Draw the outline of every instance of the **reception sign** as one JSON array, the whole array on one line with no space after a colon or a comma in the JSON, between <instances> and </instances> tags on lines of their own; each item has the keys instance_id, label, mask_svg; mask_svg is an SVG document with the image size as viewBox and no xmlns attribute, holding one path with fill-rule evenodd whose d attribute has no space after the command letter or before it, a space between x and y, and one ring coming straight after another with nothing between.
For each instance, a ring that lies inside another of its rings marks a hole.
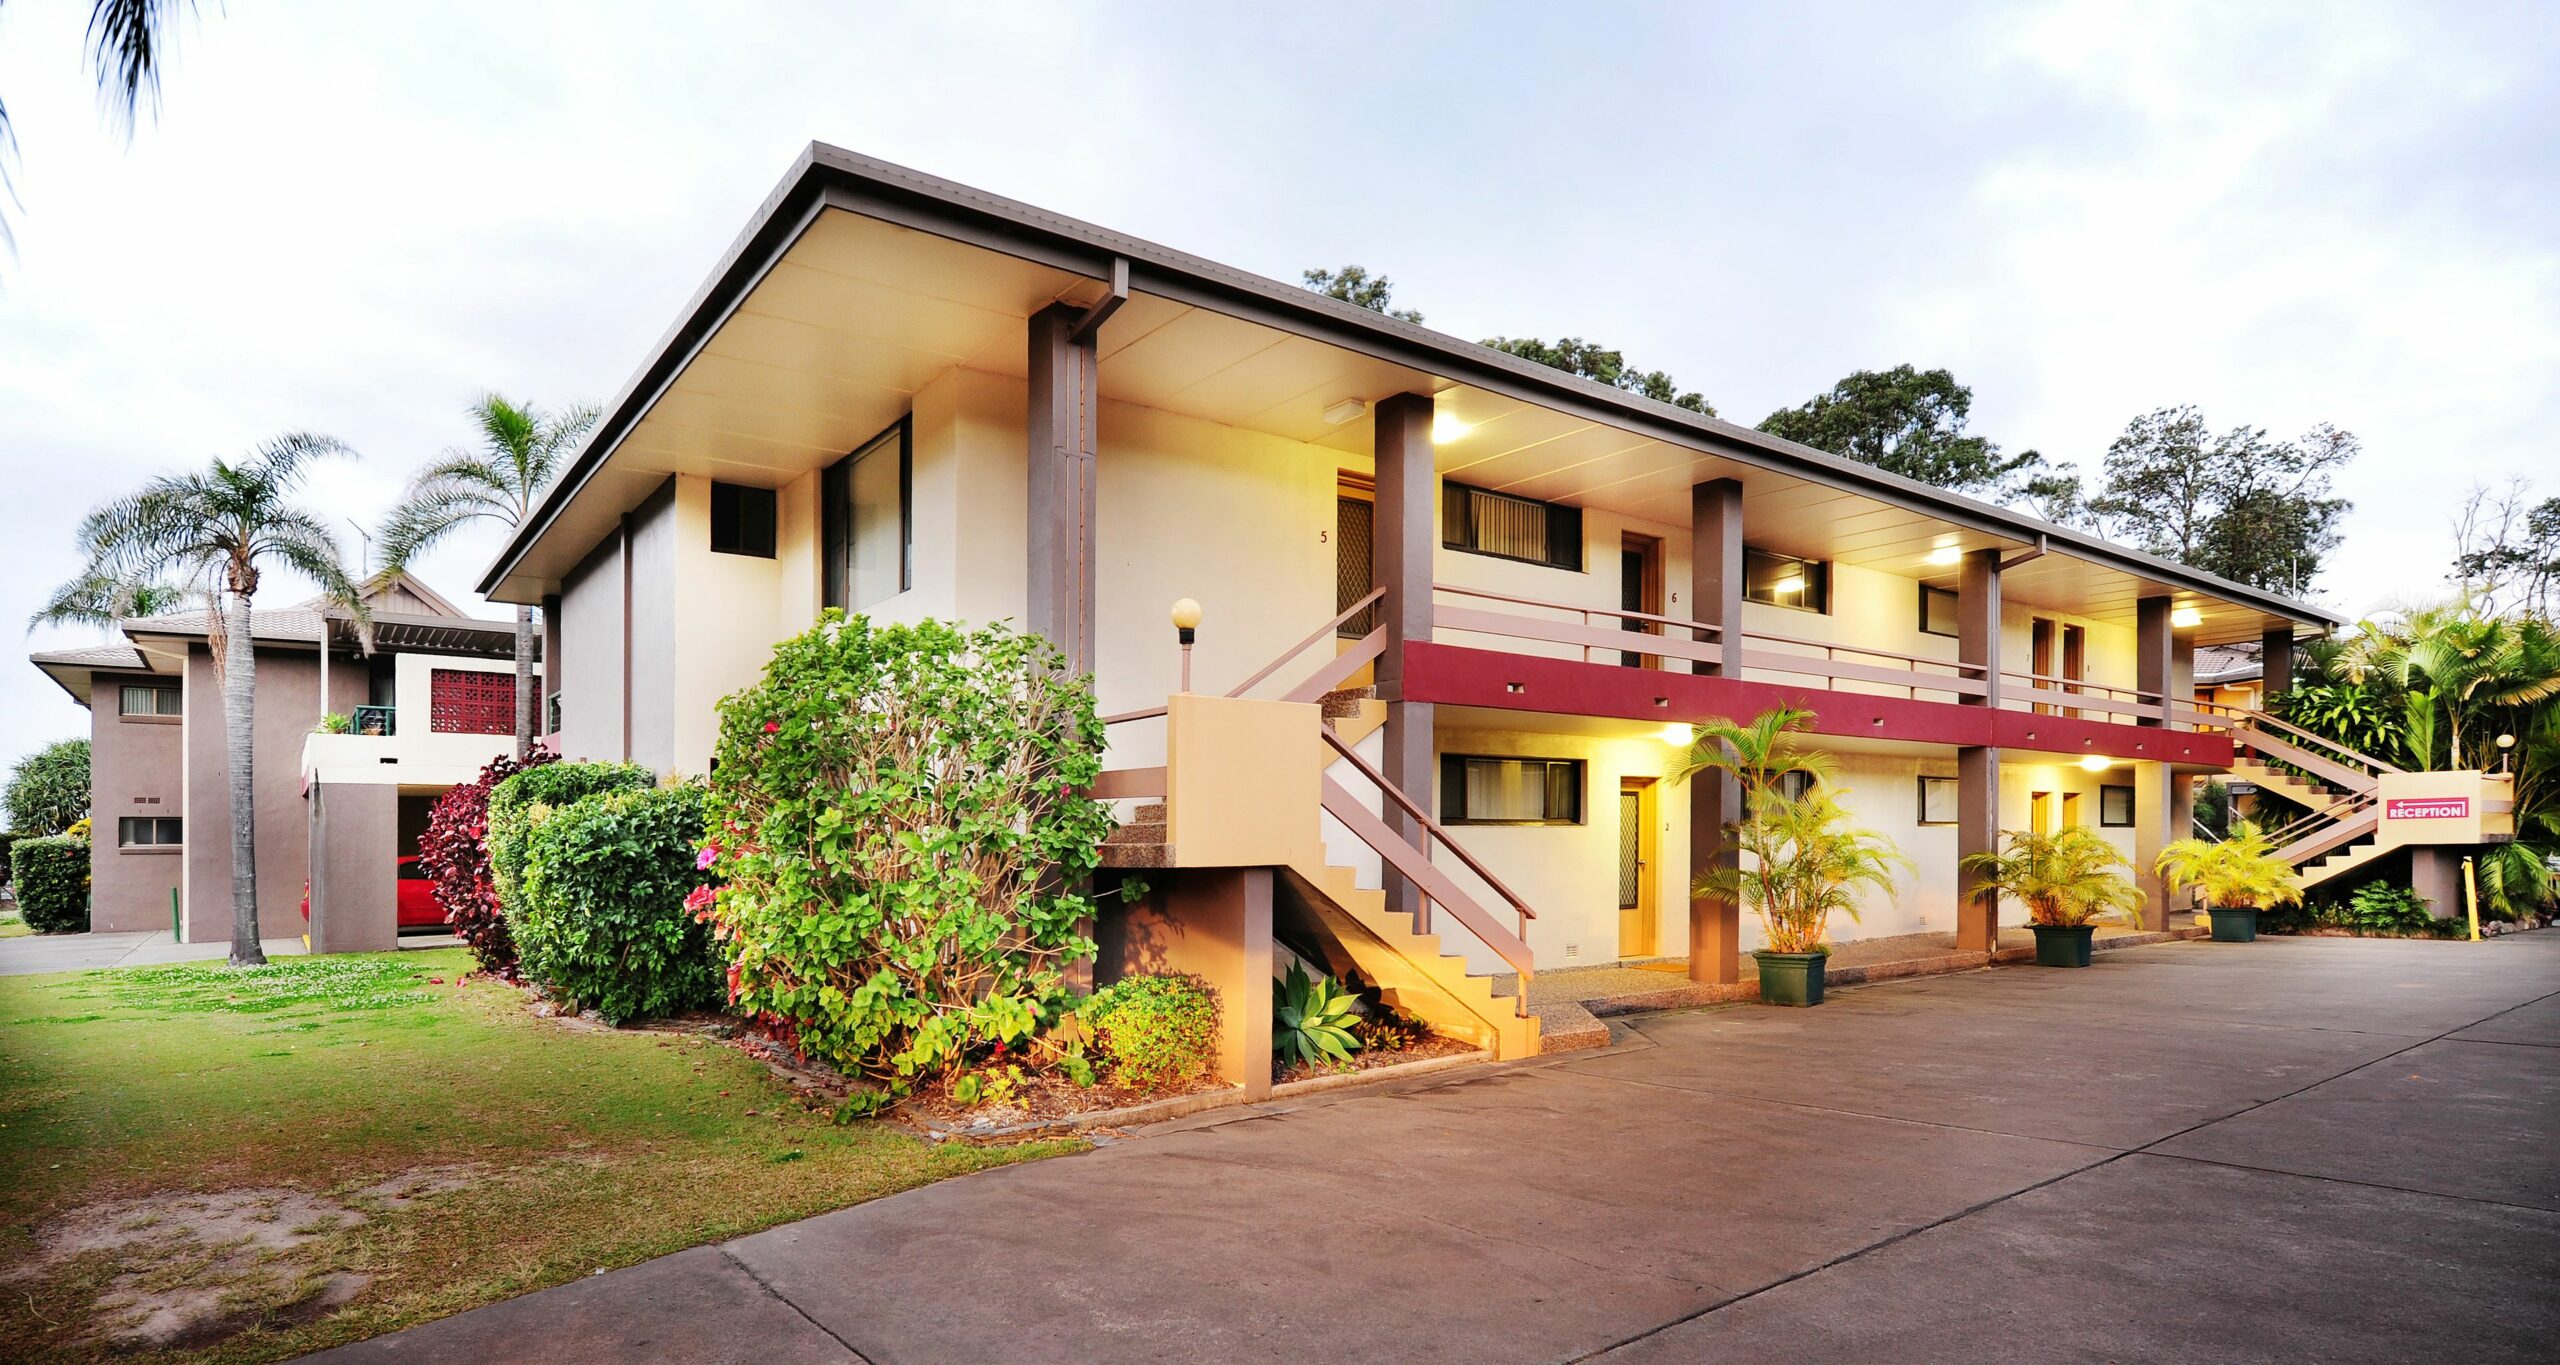
<instances>
[{"instance_id":1,"label":"reception sign","mask_svg":"<svg viewBox=\"0 0 2560 1365\"><path fill-rule=\"evenodd\" d=\"M2476 771L2384 773L2377 779L2378 824L2375 843L2383 849L2412 845L2474 845L2512 837L2511 791L2505 778Z\"/></svg>"},{"instance_id":2,"label":"reception sign","mask_svg":"<svg viewBox=\"0 0 2560 1365\"><path fill-rule=\"evenodd\" d=\"M2471 814L2471 800L2467 797L2421 797L2390 799L2384 805L2384 818L2390 820L2435 819L2467 820Z\"/></svg>"}]
</instances>

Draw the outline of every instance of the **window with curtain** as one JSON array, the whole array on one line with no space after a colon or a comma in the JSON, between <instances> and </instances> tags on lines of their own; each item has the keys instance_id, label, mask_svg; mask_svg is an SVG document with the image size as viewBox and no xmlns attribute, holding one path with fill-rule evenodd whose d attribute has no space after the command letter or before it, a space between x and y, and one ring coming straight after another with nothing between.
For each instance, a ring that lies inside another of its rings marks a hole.
<instances>
[{"instance_id":1,"label":"window with curtain","mask_svg":"<svg viewBox=\"0 0 2560 1365\"><path fill-rule=\"evenodd\" d=\"M1949 637L1958 636L1960 632L1959 595L1954 591L1923 584L1919 589L1919 628L1923 633Z\"/></svg>"},{"instance_id":2,"label":"window with curtain","mask_svg":"<svg viewBox=\"0 0 2560 1365\"><path fill-rule=\"evenodd\" d=\"M1443 755L1441 771L1442 824L1579 824L1583 817L1584 762L1567 759Z\"/></svg>"},{"instance_id":3,"label":"window with curtain","mask_svg":"<svg viewBox=\"0 0 2560 1365\"><path fill-rule=\"evenodd\" d=\"M1442 502L1443 544L1449 548L1577 571L1583 568L1582 517L1580 508L1511 496L1444 481Z\"/></svg>"},{"instance_id":4,"label":"window with curtain","mask_svg":"<svg viewBox=\"0 0 2560 1365\"><path fill-rule=\"evenodd\" d=\"M119 714L126 716L179 716L182 712L182 689L174 686L140 685L124 685L120 687Z\"/></svg>"},{"instance_id":5,"label":"window with curtain","mask_svg":"<svg viewBox=\"0 0 2560 1365\"><path fill-rule=\"evenodd\" d=\"M124 848L151 847L174 847L183 845L183 821L181 817L121 817L118 822L118 845Z\"/></svg>"},{"instance_id":6,"label":"window with curtain","mask_svg":"<svg viewBox=\"0 0 2560 1365\"><path fill-rule=\"evenodd\" d=\"M912 459L908 422L903 419L823 472L822 493L823 604L856 613L912 588Z\"/></svg>"}]
</instances>

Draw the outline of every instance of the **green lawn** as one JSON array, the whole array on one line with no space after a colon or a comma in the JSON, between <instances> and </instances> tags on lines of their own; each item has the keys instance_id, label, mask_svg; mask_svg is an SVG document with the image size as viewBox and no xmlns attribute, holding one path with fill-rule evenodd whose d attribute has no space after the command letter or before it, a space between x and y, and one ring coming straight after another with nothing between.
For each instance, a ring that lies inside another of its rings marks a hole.
<instances>
[{"instance_id":1,"label":"green lawn","mask_svg":"<svg viewBox=\"0 0 2560 1365\"><path fill-rule=\"evenodd\" d=\"M34 932L25 922L22 914L14 908L5 912L0 912L0 939L30 935Z\"/></svg>"},{"instance_id":2,"label":"green lawn","mask_svg":"<svg viewBox=\"0 0 2560 1365\"><path fill-rule=\"evenodd\" d=\"M468 961L458 949L356 957L290 959L244 978L212 964L0 979L0 1337L12 1358L83 1359L135 1353L111 1338L160 1306L198 1323L177 1348L140 1354L228 1360L273 1360L421 1321L591 1273L978 1169L1076 1149L1066 1142L993 1149L927 1145L875 1124L839 1125L802 1107L763 1066L723 1043L685 1036L576 1030L528 1015L515 989L459 979Z\"/></svg>"}]
</instances>

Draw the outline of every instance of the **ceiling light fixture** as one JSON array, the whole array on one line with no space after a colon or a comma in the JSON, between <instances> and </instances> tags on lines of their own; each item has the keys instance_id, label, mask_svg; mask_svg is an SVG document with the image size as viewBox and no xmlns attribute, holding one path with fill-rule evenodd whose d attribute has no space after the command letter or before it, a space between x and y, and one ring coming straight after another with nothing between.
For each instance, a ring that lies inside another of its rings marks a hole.
<instances>
[{"instance_id":1,"label":"ceiling light fixture","mask_svg":"<svg viewBox=\"0 0 2560 1365\"><path fill-rule=\"evenodd\" d=\"M2183 629L2200 625L2203 618L2200 608L2191 606L2173 608L2170 619L2173 627Z\"/></svg>"},{"instance_id":2,"label":"ceiling light fixture","mask_svg":"<svg viewBox=\"0 0 2560 1365\"><path fill-rule=\"evenodd\" d=\"M1937 547L1926 556L1925 562L1931 565L1950 566L1957 564L1962 560L1963 552L1960 546L1950 544Z\"/></svg>"},{"instance_id":3,"label":"ceiling light fixture","mask_svg":"<svg viewBox=\"0 0 2560 1365\"><path fill-rule=\"evenodd\" d=\"M2111 765L2111 761L2105 756L2092 753L2083 756L2078 762L2084 770L2091 772L2105 772Z\"/></svg>"},{"instance_id":4,"label":"ceiling light fixture","mask_svg":"<svg viewBox=\"0 0 2560 1365\"><path fill-rule=\"evenodd\" d=\"M1358 398L1344 398L1323 409L1321 416L1327 424L1338 426L1348 423L1362 416L1367 410L1367 402Z\"/></svg>"},{"instance_id":5,"label":"ceiling light fixture","mask_svg":"<svg viewBox=\"0 0 2560 1365\"><path fill-rule=\"evenodd\" d=\"M1684 723L1672 723L1664 726L1659 733L1659 738L1664 742L1673 746L1686 747L1694 741L1694 730L1691 725Z\"/></svg>"},{"instance_id":6,"label":"ceiling light fixture","mask_svg":"<svg viewBox=\"0 0 2560 1365\"><path fill-rule=\"evenodd\" d=\"M1472 425L1459 420L1450 414L1444 412L1433 415L1432 438L1437 444L1448 444L1463 438L1474 429Z\"/></svg>"}]
</instances>

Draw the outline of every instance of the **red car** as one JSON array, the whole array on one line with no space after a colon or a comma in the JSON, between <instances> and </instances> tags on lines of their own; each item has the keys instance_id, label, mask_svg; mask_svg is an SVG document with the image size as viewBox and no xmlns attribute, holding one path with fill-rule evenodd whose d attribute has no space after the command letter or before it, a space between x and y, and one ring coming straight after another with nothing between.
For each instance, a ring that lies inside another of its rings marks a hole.
<instances>
[{"instance_id":1,"label":"red car","mask_svg":"<svg viewBox=\"0 0 2560 1365\"><path fill-rule=\"evenodd\" d=\"M444 927L447 923L446 916L434 899L431 881L415 856L405 856L397 859L395 879L396 895L396 925L399 930ZM307 923L310 917L310 887L306 879L301 905L302 916Z\"/></svg>"}]
</instances>

